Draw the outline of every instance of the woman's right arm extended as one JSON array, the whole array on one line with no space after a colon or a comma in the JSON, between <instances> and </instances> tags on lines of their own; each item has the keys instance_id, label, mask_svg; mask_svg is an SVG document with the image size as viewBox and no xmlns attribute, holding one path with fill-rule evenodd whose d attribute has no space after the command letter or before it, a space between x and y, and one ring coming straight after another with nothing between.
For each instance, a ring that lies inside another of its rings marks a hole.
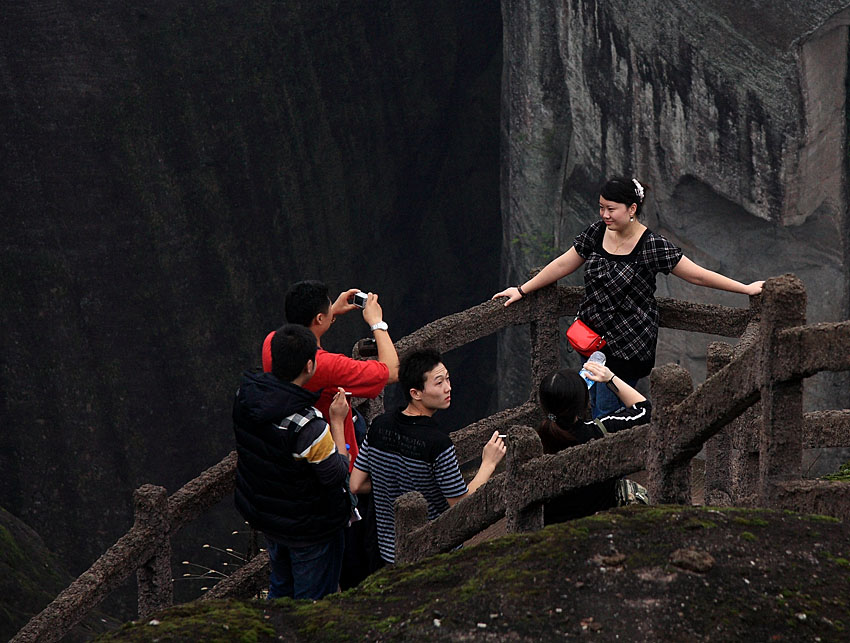
<instances>
[{"instance_id":1,"label":"woman's right arm extended","mask_svg":"<svg viewBox=\"0 0 850 643\"><path fill-rule=\"evenodd\" d=\"M559 279L570 274L583 265L585 259L579 255L574 246L567 251L549 263L536 275L531 279L520 285L522 291L527 294L555 282ZM490 299L496 299L500 297L509 297L503 305L507 306L523 297L517 287L510 287L496 294Z\"/></svg>"}]
</instances>

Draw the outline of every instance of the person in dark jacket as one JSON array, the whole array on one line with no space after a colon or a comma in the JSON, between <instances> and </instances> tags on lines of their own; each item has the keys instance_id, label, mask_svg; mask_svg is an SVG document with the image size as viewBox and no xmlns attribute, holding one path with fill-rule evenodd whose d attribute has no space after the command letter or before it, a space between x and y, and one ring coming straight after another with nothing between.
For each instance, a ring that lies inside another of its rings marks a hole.
<instances>
[{"instance_id":1,"label":"person in dark jacket","mask_svg":"<svg viewBox=\"0 0 850 643\"><path fill-rule=\"evenodd\" d=\"M649 423L651 414L651 403L639 392L615 374L605 365L589 361L584 364L582 372L586 377L594 382L593 386L605 386L619 399L622 407L599 418L590 419L590 404L587 384L580 374L573 370L567 369L554 372L543 378L539 387L539 400L546 417L537 428L543 447L544 453L551 454L566 448L604 437L608 433L612 433ZM544 504L544 523L548 525L590 515L616 506L616 478L570 491Z\"/></svg>"},{"instance_id":2,"label":"person in dark jacket","mask_svg":"<svg viewBox=\"0 0 850 643\"><path fill-rule=\"evenodd\" d=\"M330 424L314 406L320 395L302 388L315 371L316 339L308 329L298 325L286 325L277 330L272 341L273 369L271 373L244 372L234 403L233 416L238 456L235 501L238 511L251 526L266 535L270 560L269 599L283 597L319 599L338 589L344 546L343 528L348 524L351 509L347 487L348 462L343 431L348 408L344 390L339 388L329 409Z\"/></svg>"}]
</instances>

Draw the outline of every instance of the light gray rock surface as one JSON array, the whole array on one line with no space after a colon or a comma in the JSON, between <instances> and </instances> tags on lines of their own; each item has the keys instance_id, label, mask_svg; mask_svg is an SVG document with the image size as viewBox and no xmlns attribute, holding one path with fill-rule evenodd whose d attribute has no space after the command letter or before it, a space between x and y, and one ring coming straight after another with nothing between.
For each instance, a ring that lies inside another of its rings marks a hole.
<instances>
[{"instance_id":1,"label":"light gray rock surface","mask_svg":"<svg viewBox=\"0 0 850 643\"><path fill-rule=\"evenodd\" d=\"M808 288L808 322L848 319L850 294L847 154L848 30L850 3L845 0L764 2L588 1L526 3L503 0L504 44L502 139L503 283L512 284L569 247L575 235L596 218L598 189L608 175L633 175L651 186L643 222L678 245L697 263L744 282L794 272ZM522 329L500 337L500 402L504 407L527 398ZM657 363L676 362L688 367L698 384L704 377L705 346L717 337L661 330ZM850 405L847 377L826 374L807 381L807 407L838 408ZM747 297L692 286L674 277L660 277L657 295L746 307ZM574 274L560 283L582 285L582 274ZM572 355L564 355L565 365L578 361Z\"/></svg>"}]
</instances>

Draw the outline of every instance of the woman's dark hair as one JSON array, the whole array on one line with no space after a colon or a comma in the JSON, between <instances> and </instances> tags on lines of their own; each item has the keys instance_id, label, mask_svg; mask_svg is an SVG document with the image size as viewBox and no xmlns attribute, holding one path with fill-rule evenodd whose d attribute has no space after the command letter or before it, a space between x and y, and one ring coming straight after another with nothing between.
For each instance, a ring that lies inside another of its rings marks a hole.
<instances>
[{"instance_id":1,"label":"woman's dark hair","mask_svg":"<svg viewBox=\"0 0 850 643\"><path fill-rule=\"evenodd\" d=\"M583 379L573 370L565 369L550 374L541 381L539 388L539 398L542 409L549 416L537 428L545 453L555 453L567 447L577 444L577 440L570 430L577 421L587 420L589 396L587 387Z\"/></svg>"},{"instance_id":2,"label":"woman's dark hair","mask_svg":"<svg viewBox=\"0 0 850 643\"><path fill-rule=\"evenodd\" d=\"M627 207L635 203L637 208L634 216L639 216L641 212L642 206L649 188L646 184L640 183L640 186L643 191L643 195L639 194L638 187L633 180L622 176L618 176L610 179L603 185L599 192L602 197L607 200L625 204Z\"/></svg>"}]
</instances>

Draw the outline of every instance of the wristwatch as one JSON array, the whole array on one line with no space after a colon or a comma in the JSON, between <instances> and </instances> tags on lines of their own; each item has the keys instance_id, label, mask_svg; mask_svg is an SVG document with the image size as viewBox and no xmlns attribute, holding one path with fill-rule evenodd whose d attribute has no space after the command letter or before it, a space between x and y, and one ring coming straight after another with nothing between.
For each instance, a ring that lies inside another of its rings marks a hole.
<instances>
[{"instance_id":1,"label":"wristwatch","mask_svg":"<svg viewBox=\"0 0 850 643\"><path fill-rule=\"evenodd\" d=\"M370 326L371 331L381 330L386 331L388 330L388 326L386 322L384 321L380 321L375 324Z\"/></svg>"}]
</instances>

